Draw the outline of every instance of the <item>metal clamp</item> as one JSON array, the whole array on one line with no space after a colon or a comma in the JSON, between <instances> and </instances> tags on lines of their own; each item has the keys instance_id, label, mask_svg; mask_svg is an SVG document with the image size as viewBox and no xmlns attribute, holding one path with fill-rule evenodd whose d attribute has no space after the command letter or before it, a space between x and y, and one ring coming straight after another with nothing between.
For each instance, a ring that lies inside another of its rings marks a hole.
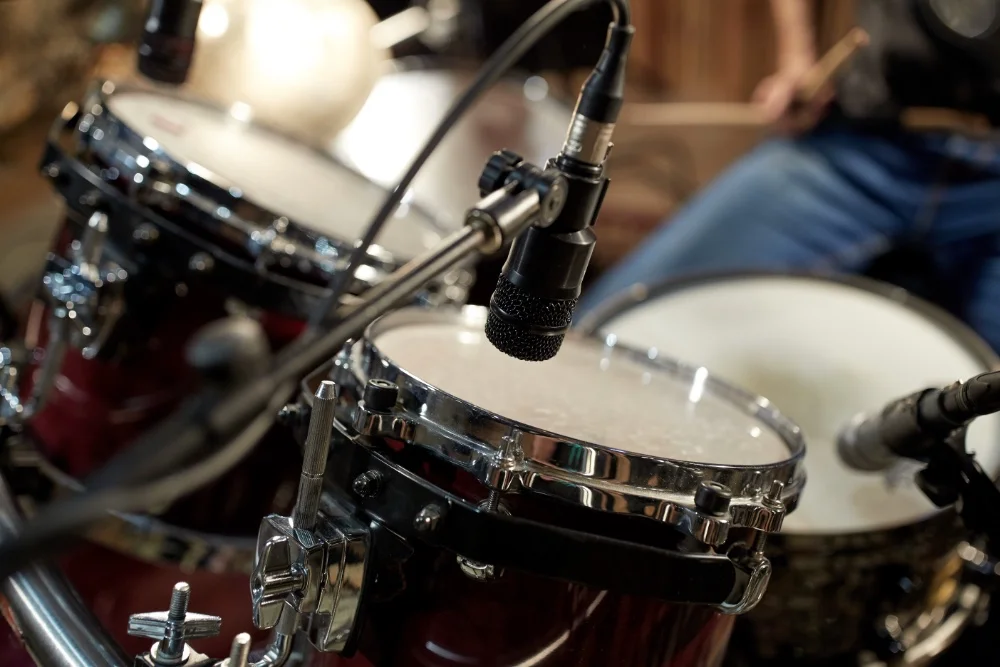
<instances>
[{"instance_id":1,"label":"metal clamp","mask_svg":"<svg viewBox=\"0 0 1000 667\"><path fill-rule=\"evenodd\" d=\"M333 521L322 516L312 532L296 530L289 518L274 515L264 518L258 537L258 559L251 582L254 624L261 629L275 628L284 613L294 613L308 630L310 642L320 652L337 652L343 650L356 628L369 547L369 534L366 526L343 516Z\"/></svg>"},{"instance_id":2,"label":"metal clamp","mask_svg":"<svg viewBox=\"0 0 1000 667\"><path fill-rule=\"evenodd\" d=\"M217 636L221 629L221 617L191 613L187 612L190 595L190 586L184 582L179 582L174 586L171 596L169 610L165 612L140 613L130 616L128 624L128 635L158 640L147 653L136 658L136 667L193 667L215 663L207 657L193 650L186 642L190 639L205 638Z\"/></svg>"},{"instance_id":3,"label":"metal clamp","mask_svg":"<svg viewBox=\"0 0 1000 667\"><path fill-rule=\"evenodd\" d=\"M333 412L336 405L336 393L334 383L327 381L322 383L314 395L298 495L293 516L270 515L263 520L258 535L256 558L251 584L254 625L262 630L283 626L306 629L311 644L320 652L338 652L344 650L356 631L370 545L369 528L335 507L325 514L319 512L319 495L332 435ZM276 638L288 637L290 633L280 628Z\"/></svg>"},{"instance_id":4,"label":"metal clamp","mask_svg":"<svg viewBox=\"0 0 1000 667\"><path fill-rule=\"evenodd\" d=\"M50 391L69 345L81 350L85 358L94 359L111 334L124 309L124 284L128 277L124 269L112 262L102 262L103 249L108 230L108 215L96 210L89 219L82 239L73 241L68 258L49 253L43 277L44 296L52 309L44 358L30 398L21 397L19 390L21 369L25 364L16 360L10 348L0 349L0 424L16 423L25 420L41 410Z\"/></svg>"},{"instance_id":5,"label":"metal clamp","mask_svg":"<svg viewBox=\"0 0 1000 667\"><path fill-rule=\"evenodd\" d=\"M112 262L102 261L104 244L108 230L108 216L99 210L91 215L82 239L72 242L68 258L50 254L43 278L47 298L53 310L54 328L68 335L69 343L82 351L85 358L94 358L108 338L124 310L123 289L128 276L123 268Z\"/></svg>"}]
</instances>

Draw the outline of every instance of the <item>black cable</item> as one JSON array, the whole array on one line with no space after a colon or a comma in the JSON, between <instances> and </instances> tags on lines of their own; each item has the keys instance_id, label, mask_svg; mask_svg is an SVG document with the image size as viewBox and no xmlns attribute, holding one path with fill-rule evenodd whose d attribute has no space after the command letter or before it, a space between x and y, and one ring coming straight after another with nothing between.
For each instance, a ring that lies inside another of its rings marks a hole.
<instances>
[{"instance_id":1,"label":"black cable","mask_svg":"<svg viewBox=\"0 0 1000 667\"><path fill-rule=\"evenodd\" d=\"M242 384L238 389L205 405L200 418L180 418L176 415L144 436L124 454L133 460L147 453L158 459L155 465L146 464L147 471L164 466L157 453L174 453L179 449L195 451L200 443L216 442L234 432L242 423L271 422L280 404L260 410L285 395L275 391L287 381L313 369L346 341L365 329L360 320L370 321L369 312L377 309L377 304L361 304L352 314L358 316L322 333L318 328L339 303L340 297L379 231L398 205L416 174L446 134L476 100L543 36L569 15L599 1L610 2L615 10L615 24L629 28L631 19L627 0L551 0L506 41L481 70L475 81L453 105L399 183L388 196L349 259L347 270L336 274L330 282L330 293L311 318L309 330L279 353L268 375ZM78 534L109 511L129 511L120 505L150 504L144 490L152 486L160 490L159 483L153 479L137 484L130 470L128 481L117 483L99 470L95 477L103 482L100 488L48 506L13 539L0 544L0 577L6 577L28 562L48 555L64 543L66 538ZM201 474L203 462L190 467L184 474L190 480L183 493L192 491L191 478L207 484L209 473ZM226 444L226 449L247 444L238 436Z\"/></svg>"},{"instance_id":2,"label":"black cable","mask_svg":"<svg viewBox=\"0 0 1000 667\"><path fill-rule=\"evenodd\" d=\"M182 470L150 481L128 486L105 487L87 490L43 507L36 517L25 522L13 539L7 538L0 542L0 581L36 560L45 557L65 543L69 537L78 535L105 518L109 511L126 512L146 511L166 505L197 490L229 471L247 456L271 426L272 418L284 402L286 390L277 392L267 410L260 414L238 434L223 446Z\"/></svg>"},{"instance_id":3,"label":"black cable","mask_svg":"<svg viewBox=\"0 0 1000 667\"><path fill-rule=\"evenodd\" d=\"M347 267L333 276L328 284L329 293L314 312L309 322L309 329L313 330L324 324L337 307L341 298L367 254L371 245L399 204L419 171L451 129L471 107L543 37L570 15L598 2L608 2L614 10L614 23L628 27L632 21L628 0L550 0L515 31L485 63L470 86L453 104L393 190L389 194L349 257Z\"/></svg>"}]
</instances>

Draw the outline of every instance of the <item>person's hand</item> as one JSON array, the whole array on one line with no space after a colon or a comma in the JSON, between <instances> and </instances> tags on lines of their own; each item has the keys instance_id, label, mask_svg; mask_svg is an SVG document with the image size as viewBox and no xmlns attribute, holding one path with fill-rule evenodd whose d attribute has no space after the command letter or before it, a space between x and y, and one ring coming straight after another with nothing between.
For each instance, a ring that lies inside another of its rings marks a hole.
<instances>
[{"instance_id":1,"label":"person's hand","mask_svg":"<svg viewBox=\"0 0 1000 667\"><path fill-rule=\"evenodd\" d=\"M810 69L809 65L804 63L799 66L785 68L766 78L759 83L753 95L753 102L760 106L766 121L783 132L795 134L809 130L819 121L833 97L833 86L824 86L811 100L799 101L798 94L804 78Z\"/></svg>"}]
</instances>

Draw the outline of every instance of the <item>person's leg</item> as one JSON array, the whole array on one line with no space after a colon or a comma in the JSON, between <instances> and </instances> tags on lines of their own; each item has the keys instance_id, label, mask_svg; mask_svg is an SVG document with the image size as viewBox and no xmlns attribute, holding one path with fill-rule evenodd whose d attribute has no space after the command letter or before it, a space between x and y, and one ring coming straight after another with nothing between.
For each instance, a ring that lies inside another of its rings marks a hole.
<instances>
[{"instance_id":1,"label":"person's leg","mask_svg":"<svg viewBox=\"0 0 1000 667\"><path fill-rule=\"evenodd\" d=\"M696 273L732 270L806 270L861 271L872 258L888 249L906 228L925 192L933 170L920 163L901 144L877 137L838 131L824 132L797 139L777 139L766 142L736 164L689 203L675 217L642 242L640 247L598 280L581 298L577 313L581 317L607 299L637 283L649 283Z\"/></svg>"},{"instance_id":2,"label":"person's leg","mask_svg":"<svg viewBox=\"0 0 1000 667\"><path fill-rule=\"evenodd\" d=\"M995 349L1000 353L1000 173L983 172L974 178L952 178L942 195L936 213L927 233L927 243L933 248L936 260L942 267L942 277L952 298L945 305L954 311Z\"/></svg>"}]
</instances>

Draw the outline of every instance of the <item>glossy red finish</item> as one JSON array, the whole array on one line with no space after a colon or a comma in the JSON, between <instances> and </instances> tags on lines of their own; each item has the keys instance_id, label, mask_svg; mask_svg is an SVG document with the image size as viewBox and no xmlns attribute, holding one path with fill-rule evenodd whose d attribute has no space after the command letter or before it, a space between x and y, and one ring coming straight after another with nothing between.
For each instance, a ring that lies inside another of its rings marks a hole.
<instances>
[{"instance_id":1,"label":"glossy red finish","mask_svg":"<svg viewBox=\"0 0 1000 667\"><path fill-rule=\"evenodd\" d=\"M0 621L0 665L7 667L35 667L36 664L27 651L20 639L7 620L6 609L6 602L0 599L0 606L4 606L4 620Z\"/></svg>"},{"instance_id":2,"label":"glossy red finish","mask_svg":"<svg viewBox=\"0 0 1000 667\"><path fill-rule=\"evenodd\" d=\"M370 608L358 655L350 659L328 657L318 664L330 667L454 667L460 665L500 667L718 667L725 652L734 619L708 608L675 604L583 588L577 585L509 571L497 581L485 583L471 580L460 571L452 554L441 553L417 567L409 565L405 592L392 600L376 603Z\"/></svg>"},{"instance_id":3,"label":"glossy red finish","mask_svg":"<svg viewBox=\"0 0 1000 667\"><path fill-rule=\"evenodd\" d=\"M199 640L192 644L196 649L214 657L226 657L233 637L240 632L250 632L255 639L264 640L268 634L253 628L249 579L247 575L215 573L203 570L189 571L146 563L93 544L82 544L62 560L61 567L101 622L130 655L134 655L149 649L152 643L149 639L129 637L126 631L129 616L137 612L164 611L168 608L171 589L177 581L187 581L191 587L190 611L223 617L222 633L219 637Z\"/></svg>"},{"instance_id":4,"label":"glossy red finish","mask_svg":"<svg viewBox=\"0 0 1000 667\"><path fill-rule=\"evenodd\" d=\"M197 377L184 360L184 347L196 331L206 324L226 315L217 299L190 298L173 300L163 305L162 315L150 334L135 337L109 352L110 357L87 360L78 349L68 349L43 410L27 424L28 431L52 463L76 477L83 477L100 466L152 425L169 414L183 398L195 389ZM27 332L27 339L37 338L40 344L35 355L39 366L43 360L47 339L48 314L32 318L39 330Z\"/></svg>"},{"instance_id":5,"label":"glossy red finish","mask_svg":"<svg viewBox=\"0 0 1000 667\"><path fill-rule=\"evenodd\" d=\"M75 477L84 478L160 420L197 389L198 375L185 363L185 347L199 329L210 322L226 316L223 293L210 287L177 291L169 284L147 303L131 304L117 326L116 335L97 359L85 359L79 350L69 348L43 410L26 424L26 432L51 462ZM226 620L222 636L197 643L195 648L220 657L227 655L234 634L253 630L248 576L157 565L92 544L80 544L59 563L90 608L128 652L140 652L149 648L150 640L127 637L127 616L137 612L166 610L171 589L177 581L187 581L192 587L191 611L221 615ZM176 503L161 517L166 523L206 533L255 538L261 516L284 509L283 496L291 497L297 477L298 457L287 452L290 440L284 433L281 438L269 437L239 466L212 485ZM24 338L36 347L36 362L41 362L48 336L49 316L45 308L36 303ZM266 330L274 347L280 347L297 333L295 323L279 317L274 332ZM18 665L14 657L7 658L7 643L0 643L0 665ZM15 640L10 656L19 655ZM150 544L153 550L164 548L162 543Z\"/></svg>"}]
</instances>

